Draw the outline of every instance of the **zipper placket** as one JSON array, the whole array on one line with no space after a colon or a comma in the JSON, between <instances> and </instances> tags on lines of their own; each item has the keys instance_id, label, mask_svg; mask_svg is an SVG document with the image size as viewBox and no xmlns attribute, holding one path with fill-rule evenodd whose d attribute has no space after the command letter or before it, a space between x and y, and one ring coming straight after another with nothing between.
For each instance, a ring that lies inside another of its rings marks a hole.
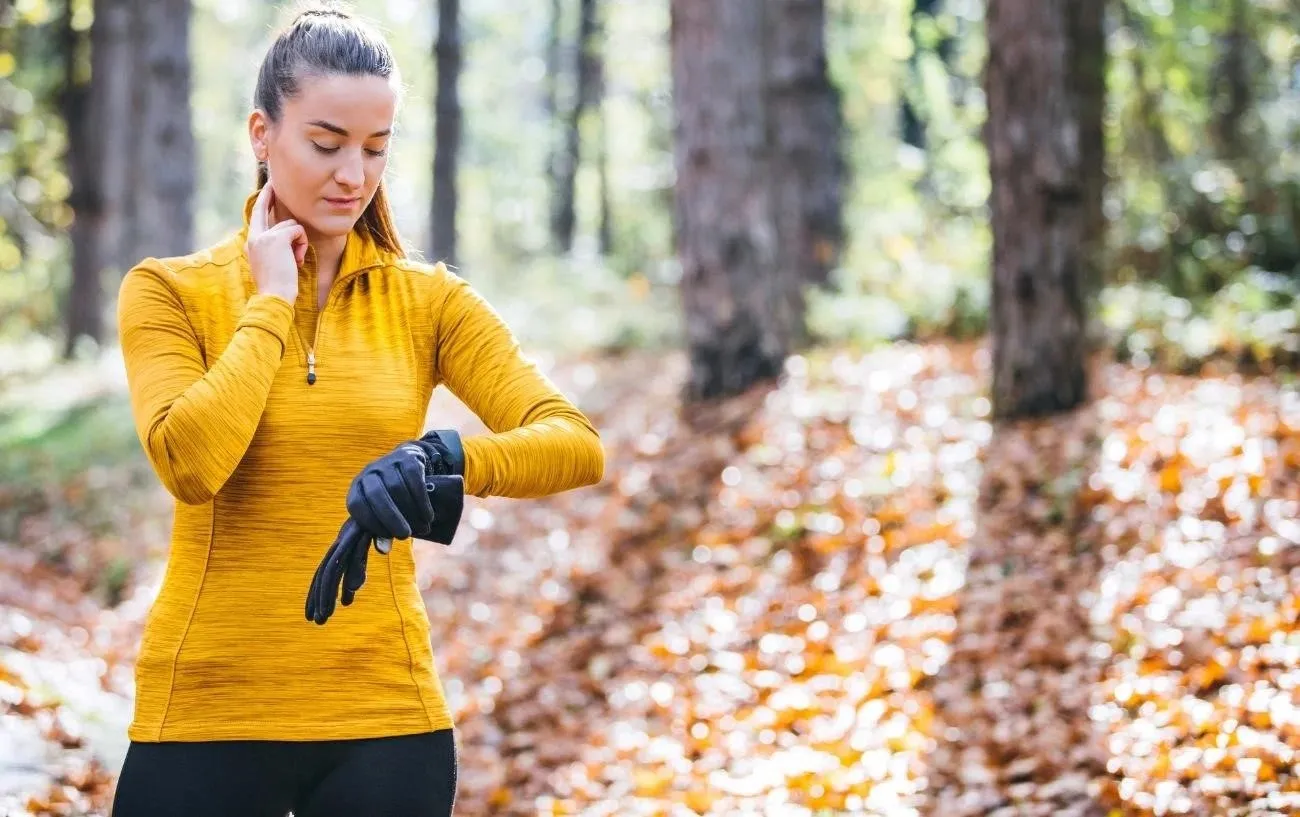
<instances>
[{"instance_id":1,"label":"zipper placket","mask_svg":"<svg viewBox=\"0 0 1300 817\"><path fill-rule=\"evenodd\" d=\"M317 312L312 344L308 346L307 353L308 365L307 384L313 386L317 378L315 370L316 359L315 354L315 349L319 344L320 331L327 311L334 297L335 289L338 282L336 275L336 280L332 283L324 304Z\"/></svg>"},{"instance_id":2,"label":"zipper placket","mask_svg":"<svg viewBox=\"0 0 1300 817\"><path fill-rule=\"evenodd\" d=\"M343 276L340 272L332 283L324 305L317 310L312 344L308 345L299 333L300 342L307 347L307 354L308 368L307 381L308 385L314 385L317 379L315 370L316 362L315 350L319 345L319 339L324 320ZM349 276L366 271L362 268ZM313 281L313 289L315 286L315 281Z\"/></svg>"},{"instance_id":3,"label":"zipper placket","mask_svg":"<svg viewBox=\"0 0 1300 817\"><path fill-rule=\"evenodd\" d=\"M310 279L310 300L314 313L313 341L309 345L298 329L297 322L294 322L294 330L301 344L306 348L308 368L306 379L308 385L314 385L317 379L315 368L316 361L315 350L319 343L320 330L327 310L333 297L335 285L339 276L332 283L323 306L317 307L319 273L319 269L313 262Z\"/></svg>"}]
</instances>

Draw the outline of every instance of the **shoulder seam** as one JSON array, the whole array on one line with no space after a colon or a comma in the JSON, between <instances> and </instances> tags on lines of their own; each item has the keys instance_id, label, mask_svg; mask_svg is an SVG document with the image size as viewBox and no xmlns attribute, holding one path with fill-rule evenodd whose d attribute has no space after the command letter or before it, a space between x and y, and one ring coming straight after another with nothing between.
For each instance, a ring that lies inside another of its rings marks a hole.
<instances>
[{"instance_id":1,"label":"shoulder seam","mask_svg":"<svg viewBox=\"0 0 1300 817\"><path fill-rule=\"evenodd\" d=\"M388 266L407 272L430 276L437 276L439 273L439 264L412 260L407 258L399 258L391 262Z\"/></svg>"},{"instance_id":2,"label":"shoulder seam","mask_svg":"<svg viewBox=\"0 0 1300 817\"><path fill-rule=\"evenodd\" d=\"M188 258L185 256L180 256L164 258L153 256L146 257L136 264L135 267L140 267L151 261L164 271L175 274L185 271L200 270L210 267L223 267L237 261L237 252L235 257L220 260L211 257L201 260L194 260L179 264L169 263ZM214 250L219 251L225 249L225 241L198 252L212 255Z\"/></svg>"}]
</instances>

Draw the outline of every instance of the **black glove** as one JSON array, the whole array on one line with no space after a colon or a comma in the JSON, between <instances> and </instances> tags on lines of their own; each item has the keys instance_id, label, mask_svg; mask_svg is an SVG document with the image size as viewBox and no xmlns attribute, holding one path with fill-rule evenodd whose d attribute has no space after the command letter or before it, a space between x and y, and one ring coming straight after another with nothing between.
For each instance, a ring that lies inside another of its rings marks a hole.
<instances>
[{"instance_id":1,"label":"black glove","mask_svg":"<svg viewBox=\"0 0 1300 817\"><path fill-rule=\"evenodd\" d=\"M313 576L306 603L306 618L321 625L332 615L342 582L342 604L348 606L365 581L371 541L382 555L390 552L392 538L418 537L446 544L452 541L463 511L464 494L463 477L464 457L459 434L453 430L431 431L418 440L402 443L392 452L366 466L350 486L347 502L350 515Z\"/></svg>"},{"instance_id":2,"label":"black glove","mask_svg":"<svg viewBox=\"0 0 1300 817\"><path fill-rule=\"evenodd\" d=\"M323 625L334 612L336 599L346 606L351 604L357 592L365 582L371 543L382 553L388 554L391 543L381 548L379 540L350 516L342 525L335 540L318 566L308 591L305 609L306 619ZM428 531L415 531L416 536L431 538L428 534L440 536L432 540L450 544L463 509L463 478L458 475L436 475L429 478L427 492L432 509L433 520Z\"/></svg>"},{"instance_id":3,"label":"black glove","mask_svg":"<svg viewBox=\"0 0 1300 817\"><path fill-rule=\"evenodd\" d=\"M345 606L350 605L356 592L365 581L366 560L373 537L362 529L352 518L343 523L335 540L316 569L307 595L305 612L307 620L323 625L335 609L335 602L339 592L339 582L343 583L342 602Z\"/></svg>"},{"instance_id":4,"label":"black glove","mask_svg":"<svg viewBox=\"0 0 1300 817\"><path fill-rule=\"evenodd\" d=\"M391 452L367 465L351 483L346 502L349 513L364 529L380 540L403 539L412 535L448 544L459 521L459 510L452 514L450 506L444 507L443 513L436 513L431 498L430 477L463 474L463 451L458 434L452 430L430 431L419 439L402 443ZM386 553L391 542L385 540L379 550Z\"/></svg>"}]
</instances>

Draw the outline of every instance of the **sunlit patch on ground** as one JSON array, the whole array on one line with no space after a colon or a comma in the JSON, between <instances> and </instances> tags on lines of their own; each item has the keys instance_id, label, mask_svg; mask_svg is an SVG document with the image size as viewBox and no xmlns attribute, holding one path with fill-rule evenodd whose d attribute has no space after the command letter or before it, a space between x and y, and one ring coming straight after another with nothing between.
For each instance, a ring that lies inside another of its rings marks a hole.
<instances>
[{"instance_id":1,"label":"sunlit patch on ground","mask_svg":"<svg viewBox=\"0 0 1300 817\"><path fill-rule=\"evenodd\" d=\"M1108 773L1127 814L1292 814L1300 811L1300 781L1295 766L1300 744L1300 632L1297 628L1300 568L1300 487L1294 478L1300 461L1300 400L1295 392L1280 392L1265 382L1149 380L1142 391L1111 398L1102 406L1108 429L1099 470L1089 485L1106 520L1099 530L1116 534L1105 549L1106 567L1092 602L1094 633L1113 655L1092 718L1108 731ZM1154 514L1142 536L1128 536L1123 520L1138 506Z\"/></svg>"}]
</instances>

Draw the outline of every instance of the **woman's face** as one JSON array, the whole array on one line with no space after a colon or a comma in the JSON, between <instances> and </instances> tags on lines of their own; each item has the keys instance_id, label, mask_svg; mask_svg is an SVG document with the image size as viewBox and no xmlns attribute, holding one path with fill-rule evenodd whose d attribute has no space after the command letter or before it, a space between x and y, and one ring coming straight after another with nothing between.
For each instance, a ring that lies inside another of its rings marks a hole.
<instances>
[{"instance_id":1,"label":"woman's face","mask_svg":"<svg viewBox=\"0 0 1300 817\"><path fill-rule=\"evenodd\" d=\"M312 236L324 238L347 236L375 195L387 163L389 145L396 109L396 95L388 80L378 76L328 75L302 78L298 94L283 101L280 121L272 123L260 109L253 112L248 125L255 157L267 163L279 219L294 217Z\"/></svg>"}]
</instances>

